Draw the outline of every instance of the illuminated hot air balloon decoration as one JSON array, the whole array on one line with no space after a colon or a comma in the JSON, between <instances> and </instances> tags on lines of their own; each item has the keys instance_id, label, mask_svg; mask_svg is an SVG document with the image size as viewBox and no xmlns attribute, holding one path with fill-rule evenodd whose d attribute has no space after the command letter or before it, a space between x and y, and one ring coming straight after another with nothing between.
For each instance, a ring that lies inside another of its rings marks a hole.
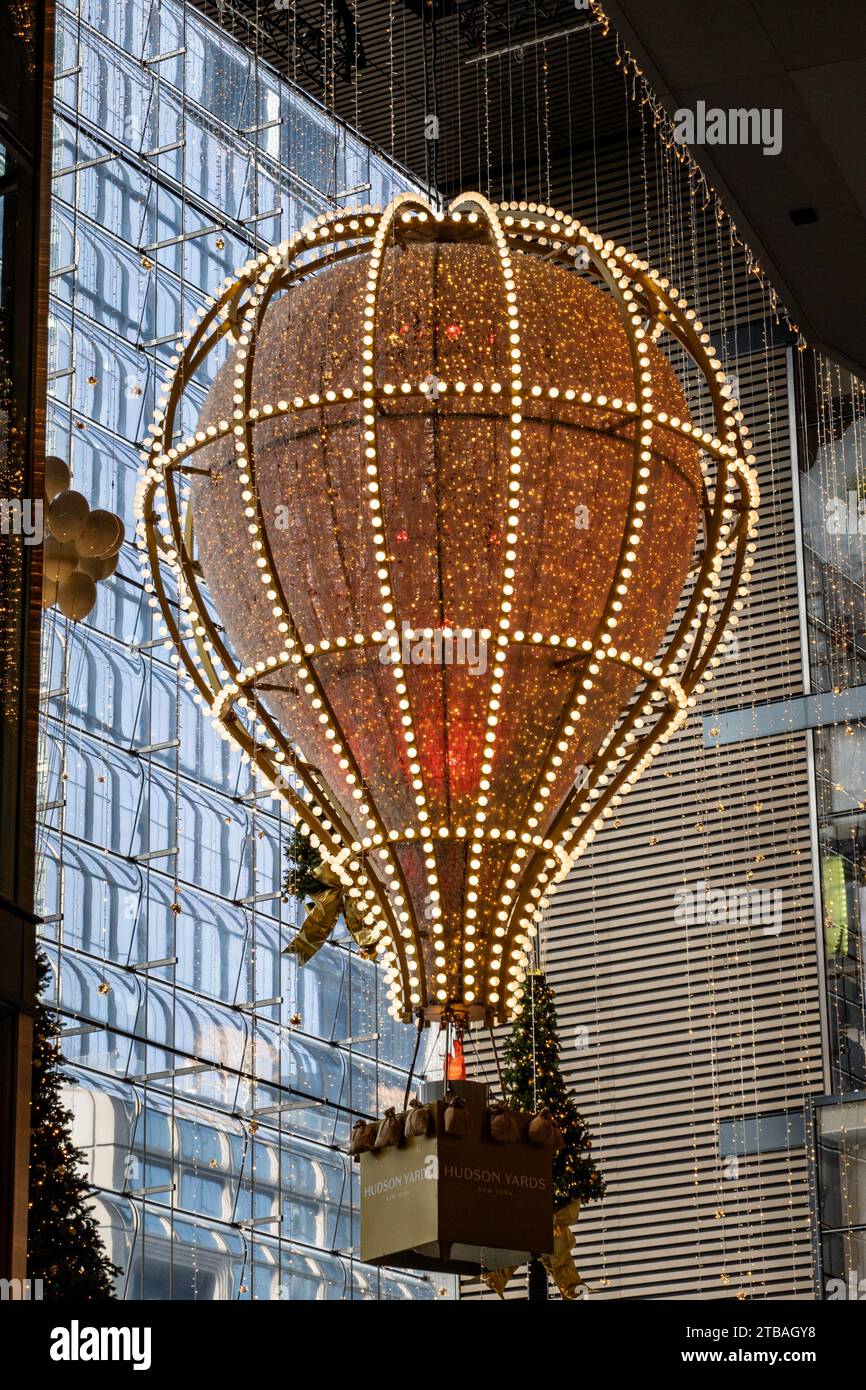
<instances>
[{"instance_id":1,"label":"illuminated hot air balloon decoration","mask_svg":"<svg viewBox=\"0 0 866 1390\"><path fill-rule=\"evenodd\" d=\"M538 921L553 891L687 712L717 662L754 549L757 485L741 413L703 326L674 289L635 255L551 208L464 195L442 213L407 193L386 208L329 213L244 266L200 311L171 361L139 484L139 543L146 554L152 599L196 697L293 811L388 971L393 1013L406 1019L503 1022L519 999ZM178 424L200 366L217 350L228 354L188 436ZM703 399L693 419L677 371ZM165 564L172 568L180 606L165 587Z\"/></svg>"}]
</instances>

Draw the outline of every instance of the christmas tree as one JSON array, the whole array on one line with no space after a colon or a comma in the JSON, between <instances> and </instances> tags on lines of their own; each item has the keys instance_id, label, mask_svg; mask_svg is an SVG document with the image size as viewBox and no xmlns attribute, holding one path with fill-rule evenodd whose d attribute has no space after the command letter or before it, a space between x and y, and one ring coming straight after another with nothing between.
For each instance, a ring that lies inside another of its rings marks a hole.
<instances>
[{"instance_id":1,"label":"christmas tree","mask_svg":"<svg viewBox=\"0 0 866 1390\"><path fill-rule=\"evenodd\" d=\"M58 1042L59 1024L55 1014L38 998L34 1020L31 1112L31 1137L28 1242L28 1278L43 1281L44 1299L113 1299L113 1284L120 1270L107 1258L94 1217L88 1207L89 1186L81 1175L82 1156L71 1139L72 1114L61 1102L62 1058ZM51 970L44 954L37 952L37 995L41 994Z\"/></svg>"},{"instance_id":2,"label":"christmas tree","mask_svg":"<svg viewBox=\"0 0 866 1390\"><path fill-rule=\"evenodd\" d=\"M505 1093L512 1108L524 1111L548 1111L562 1132L565 1146L554 1155L554 1202L557 1210L578 1199L584 1204L604 1197L605 1185L591 1152L592 1142L587 1126L567 1088L560 1066L560 1044L553 993L540 970L527 976L521 1007L505 1050L503 1077Z\"/></svg>"},{"instance_id":3,"label":"christmas tree","mask_svg":"<svg viewBox=\"0 0 866 1390\"><path fill-rule=\"evenodd\" d=\"M316 875L316 871L321 869L321 856L311 843L309 834L302 834L299 827L296 823L291 829L284 851L287 862L287 869L283 884L284 896L294 898L302 903L322 891L325 885Z\"/></svg>"}]
</instances>

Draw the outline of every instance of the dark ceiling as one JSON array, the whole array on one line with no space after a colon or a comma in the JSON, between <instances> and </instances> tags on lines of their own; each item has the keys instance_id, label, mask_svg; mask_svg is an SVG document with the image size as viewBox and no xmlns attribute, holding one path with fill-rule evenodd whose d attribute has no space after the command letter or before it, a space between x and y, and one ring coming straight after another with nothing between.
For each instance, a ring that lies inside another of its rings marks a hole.
<instances>
[{"instance_id":1,"label":"dark ceiling","mask_svg":"<svg viewBox=\"0 0 866 1390\"><path fill-rule=\"evenodd\" d=\"M691 149L808 339L866 376L866 3L862 0L727 0L723 5L705 0L609 0L606 10L668 109L691 108L701 99L714 108L765 108L782 110L782 151L768 156L750 145L717 145Z\"/></svg>"},{"instance_id":2,"label":"dark ceiling","mask_svg":"<svg viewBox=\"0 0 866 1390\"><path fill-rule=\"evenodd\" d=\"M470 187L489 188L496 197L527 196L550 201L594 148L620 141L637 108L623 99L623 77L613 63L613 46L576 0L289 0L281 7L256 0L196 0L201 8L420 178L446 194ZM704 145L691 148L808 340L866 376L866 70L866 0L835 0L828 6L798 0L608 0L606 10L670 112L704 101L708 107L782 109L782 149L773 156L752 145ZM425 140L425 116L439 117L439 140Z\"/></svg>"}]
</instances>

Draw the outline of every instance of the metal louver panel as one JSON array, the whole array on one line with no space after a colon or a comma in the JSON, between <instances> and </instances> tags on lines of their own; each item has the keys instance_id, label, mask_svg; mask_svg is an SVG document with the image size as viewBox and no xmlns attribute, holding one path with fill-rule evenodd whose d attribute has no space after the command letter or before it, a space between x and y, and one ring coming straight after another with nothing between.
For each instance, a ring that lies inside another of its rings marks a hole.
<instances>
[{"instance_id":1,"label":"metal louver panel","mask_svg":"<svg viewBox=\"0 0 866 1390\"><path fill-rule=\"evenodd\" d=\"M623 804L549 908L543 964L557 999L564 1071L595 1136L595 1149L609 1187L604 1204L585 1208L576 1231L575 1259L595 1298L813 1297L808 1180L804 1147L724 1159L719 1154L719 1123L789 1111L792 1133L807 1095L823 1090L821 1036L806 734L798 733L717 748L704 747L703 716L802 692L802 677L785 346L739 358L740 395L757 456L762 498L759 544L751 592L732 653L725 656L699 708ZM755 278L742 273L732 302L729 283L709 293L715 247L706 236L679 284L693 303L693 280L701 288L699 311L709 326L746 341L745 327L767 311ZM628 241L630 216L626 180L609 169L599 180L599 232ZM702 882L726 895L722 921L680 922L676 916ZM595 189L575 193L575 210L591 221ZM507 1296L526 1298L525 1270L515 1276ZM493 1296L476 1281L464 1281L463 1297ZM740 921L745 892L755 891L749 921ZM757 347L770 335L772 324L751 334ZM484 1070L493 1082L488 1048L481 1046ZM572 192L561 189L560 205L569 206Z\"/></svg>"}]
</instances>

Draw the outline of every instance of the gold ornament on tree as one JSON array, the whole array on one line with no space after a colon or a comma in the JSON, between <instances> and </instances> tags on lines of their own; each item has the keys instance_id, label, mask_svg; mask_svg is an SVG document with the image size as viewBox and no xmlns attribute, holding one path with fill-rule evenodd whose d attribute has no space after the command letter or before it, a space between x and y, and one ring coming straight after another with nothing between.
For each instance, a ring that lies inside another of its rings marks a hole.
<instances>
[{"instance_id":1,"label":"gold ornament on tree","mask_svg":"<svg viewBox=\"0 0 866 1390\"><path fill-rule=\"evenodd\" d=\"M202 310L167 378L137 492L138 532L158 606L192 688L292 813L369 929L388 976L392 1013L402 1018L502 1021L515 1013L540 918L552 894L656 753L683 723L719 658L716 650L743 605L737 596L752 560L758 491L742 415L704 328L677 291L637 256L551 208L464 195L443 212L406 193L385 208L330 213L242 267ZM231 345L190 437L176 432L182 395L217 345ZM674 363L706 388L694 422ZM171 594L164 585L162 564L174 570Z\"/></svg>"}]
</instances>

